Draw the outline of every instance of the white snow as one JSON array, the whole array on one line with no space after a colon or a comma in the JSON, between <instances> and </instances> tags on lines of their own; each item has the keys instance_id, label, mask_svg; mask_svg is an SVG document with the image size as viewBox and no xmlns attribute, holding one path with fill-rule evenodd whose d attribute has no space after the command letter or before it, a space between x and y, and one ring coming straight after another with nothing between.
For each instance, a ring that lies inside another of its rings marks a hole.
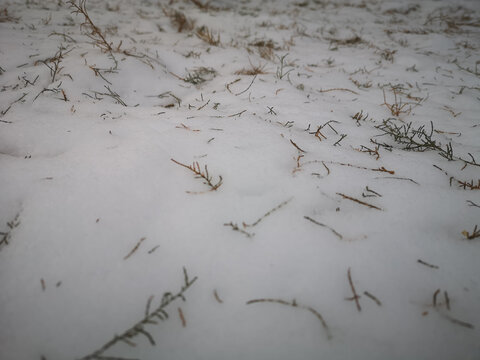
<instances>
[{"instance_id":1,"label":"white snow","mask_svg":"<svg viewBox=\"0 0 480 360\"><path fill-rule=\"evenodd\" d=\"M93 44L82 14L75 15L65 0L2 0L0 4L0 345L1 360L110 359L476 359L480 358L480 236L473 235L480 225L480 73L480 4L477 0L441 1L320 0L292 1L215 0L202 9L206 1L89 0L84 4L91 19L114 49L111 55ZM143 319L149 302L149 315L160 306L164 292L178 293L185 284L183 267L195 282L184 290L185 302L178 297L165 307L169 318L130 332L135 348L120 340L103 352L102 346ZM379 128L386 121L415 130L422 126L442 150L409 151ZM168 16L178 11L195 21L195 28L180 31ZM203 24L221 41L217 47L206 43L195 34ZM213 189L191 171L178 163L208 171ZM349 270L362 309L358 311L348 276ZM260 67L264 73L247 76L235 72ZM453 157L449 160L439 155L451 142ZM394 105L396 91L398 116L388 109ZM194 85L186 80L206 80Z\"/></svg>"}]
</instances>

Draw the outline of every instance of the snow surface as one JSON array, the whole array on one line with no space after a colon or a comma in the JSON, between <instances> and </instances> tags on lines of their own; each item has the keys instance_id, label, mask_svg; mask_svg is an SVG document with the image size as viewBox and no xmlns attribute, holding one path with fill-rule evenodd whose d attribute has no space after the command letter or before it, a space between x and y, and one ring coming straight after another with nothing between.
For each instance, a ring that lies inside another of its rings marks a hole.
<instances>
[{"instance_id":1,"label":"snow surface","mask_svg":"<svg viewBox=\"0 0 480 360\"><path fill-rule=\"evenodd\" d=\"M480 160L479 1L467 1L339 1L213 1L207 10L191 1L87 1L88 14L113 45L117 68L108 53L93 45L81 14L75 15L64 0L0 1L0 233L0 314L0 360L105 358L172 359L480 359L480 238L467 239L480 223L479 169L472 159ZM184 284L183 266L196 281L184 292L186 302L178 299L165 306L169 319L143 327L157 344L153 347L144 333L131 338L135 348L121 341L104 352L94 352L144 318L149 297L151 310L157 308L165 292L177 293ZM409 152L378 128L388 118L397 125L424 126L442 148L451 143L455 158L449 161L435 151ZM223 181L214 191L184 165L207 165L212 184ZM170 21L176 9L195 21L195 28L181 31ZM194 33L203 25L221 38L218 46L208 44ZM203 84L185 82L201 66L216 72L202 75ZM396 117L385 104L394 105L394 90L404 106ZM236 75L236 71L262 66L265 73L256 75ZM53 80L54 56L61 48L64 55ZM347 275L349 271L362 310L358 312ZM125 107L109 95L105 85L118 94ZM394 147L379 146L377 157L372 140ZM381 301L380 307L365 291ZM361 121L351 118L362 111ZM273 300L248 304L255 299ZM315 311L325 320L328 332Z\"/></svg>"}]
</instances>

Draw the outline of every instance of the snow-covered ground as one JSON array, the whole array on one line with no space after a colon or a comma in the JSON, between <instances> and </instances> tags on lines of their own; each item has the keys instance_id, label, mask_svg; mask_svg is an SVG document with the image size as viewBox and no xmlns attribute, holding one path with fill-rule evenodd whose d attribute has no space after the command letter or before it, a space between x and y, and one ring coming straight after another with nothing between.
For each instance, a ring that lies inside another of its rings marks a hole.
<instances>
[{"instance_id":1,"label":"snow-covered ground","mask_svg":"<svg viewBox=\"0 0 480 360\"><path fill-rule=\"evenodd\" d=\"M2 0L0 10L0 360L65 359L480 359L480 228L480 84L480 1L439 1L232 1L126 1Z\"/></svg>"}]
</instances>

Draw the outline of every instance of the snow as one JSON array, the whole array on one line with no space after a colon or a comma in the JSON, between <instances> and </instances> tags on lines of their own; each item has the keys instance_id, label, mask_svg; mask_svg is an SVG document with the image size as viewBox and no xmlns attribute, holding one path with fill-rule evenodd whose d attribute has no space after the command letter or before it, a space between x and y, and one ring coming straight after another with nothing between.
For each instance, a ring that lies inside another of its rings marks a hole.
<instances>
[{"instance_id":1,"label":"snow","mask_svg":"<svg viewBox=\"0 0 480 360\"><path fill-rule=\"evenodd\" d=\"M478 1L382 1L212 1L206 10L199 1L86 1L87 13L113 46L113 57L92 43L82 14L75 15L66 1L5 0L0 3L0 204L0 356L1 360L46 359L387 359L478 359L480 327L479 238L472 235L480 224L479 168L480 150L479 89L480 5ZM437 150L408 151L378 128L388 119L398 126L410 124L412 129L424 128L443 150L451 142L454 157L448 161ZM176 294L185 286L183 296L164 306L170 316L128 339L136 344L135 348L120 340L104 352L97 350L144 318L160 306L164 292ZM180 31L167 15L179 11L195 21L195 29ZM194 32L204 24L220 41L219 47L204 42ZM222 183L214 190L187 167L208 168L211 184ZM50 69L59 50L64 54L54 80ZM260 66L264 73L245 76L235 72ZM349 272L362 311L358 311L349 280ZM400 111L396 116L387 107L395 104L395 90ZM196 84L184 81L198 74L205 81ZM183 267L192 282L185 283ZM256 46L260 41L274 48Z\"/></svg>"}]
</instances>

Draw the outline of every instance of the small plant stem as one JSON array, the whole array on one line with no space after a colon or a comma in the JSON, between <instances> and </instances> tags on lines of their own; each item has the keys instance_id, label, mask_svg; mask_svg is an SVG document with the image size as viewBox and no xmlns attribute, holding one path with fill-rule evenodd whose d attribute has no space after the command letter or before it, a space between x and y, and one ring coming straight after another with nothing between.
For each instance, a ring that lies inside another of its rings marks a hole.
<instances>
[{"instance_id":1,"label":"small plant stem","mask_svg":"<svg viewBox=\"0 0 480 360\"><path fill-rule=\"evenodd\" d=\"M305 219L308 220L317 225L324 227L328 229L332 232L341 240L343 239L343 236L335 230L327 225L326 225L315 220L307 216L304 216Z\"/></svg>"},{"instance_id":2,"label":"small plant stem","mask_svg":"<svg viewBox=\"0 0 480 360\"><path fill-rule=\"evenodd\" d=\"M380 300L376 297L367 291L364 291L364 295L371 299L372 300L379 306L383 305L382 304Z\"/></svg>"},{"instance_id":3,"label":"small plant stem","mask_svg":"<svg viewBox=\"0 0 480 360\"><path fill-rule=\"evenodd\" d=\"M331 340L332 336L328 326L322 315L317 311L311 307L308 306L300 305L294 300L292 302L288 302L284 300L280 299L262 298L264 299L256 299L250 300L245 303L248 305L258 303L275 303L296 308L303 309L308 311L315 315L320 321L327 334L327 338Z\"/></svg>"},{"instance_id":4,"label":"small plant stem","mask_svg":"<svg viewBox=\"0 0 480 360\"><path fill-rule=\"evenodd\" d=\"M205 171L202 171L198 162L193 162L193 164L191 165L186 165L177 161L172 158L171 161L181 166L186 168L191 171L196 175L201 178L205 180L205 184L206 184L210 187L210 191L216 191L222 184L222 180L223 182L222 176L219 176L219 180L216 184L212 183L212 177L209 175L207 165L205 165L204 170Z\"/></svg>"},{"instance_id":5,"label":"small plant stem","mask_svg":"<svg viewBox=\"0 0 480 360\"><path fill-rule=\"evenodd\" d=\"M351 268L348 268L347 274L349 283L352 291L353 297L346 299L351 301L354 300L358 311L361 312L361 307L359 301L360 297L357 293L352 280L351 273Z\"/></svg>"},{"instance_id":6,"label":"small plant stem","mask_svg":"<svg viewBox=\"0 0 480 360\"><path fill-rule=\"evenodd\" d=\"M434 269L438 269L439 267L437 265L433 265L426 262L420 259L418 259L417 262L421 264Z\"/></svg>"},{"instance_id":7,"label":"small plant stem","mask_svg":"<svg viewBox=\"0 0 480 360\"><path fill-rule=\"evenodd\" d=\"M135 253L141 244L146 238L144 237L142 237L137 243L134 247L124 258L124 260L126 260Z\"/></svg>"},{"instance_id":8,"label":"small plant stem","mask_svg":"<svg viewBox=\"0 0 480 360\"><path fill-rule=\"evenodd\" d=\"M134 338L141 334L147 337L151 345L155 345L155 341L149 332L145 330L145 326L151 324L157 324L157 320L165 320L168 316L165 310L169 304L178 299L185 301L184 293L190 288L197 279L195 276L191 281L189 278L186 269L183 267L184 275L184 283L179 292L174 295L167 291L163 296L160 305L152 312L146 314L143 318L121 334L120 335L116 335L99 349L90 354L83 357L79 360L92 360L105 359L110 357L102 355L108 350L114 346L119 342L124 342L132 346L136 346L130 339ZM147 306L151 302L150 297Z\"/></svg>"},{"instance_id":9,"label":"small plant stem","mask_svg":"<svg viewBox=\"0 0 480 360\"><path fill-rule=\"evenodd\" d=\"M337 193L337 195L339 195L343 197L345 199L347 199L355 202L368 207L374 209L382 211L382 209L378 207L362 201L352 197L346 195L341 193Z\"/></svg>"}]
</instances>

